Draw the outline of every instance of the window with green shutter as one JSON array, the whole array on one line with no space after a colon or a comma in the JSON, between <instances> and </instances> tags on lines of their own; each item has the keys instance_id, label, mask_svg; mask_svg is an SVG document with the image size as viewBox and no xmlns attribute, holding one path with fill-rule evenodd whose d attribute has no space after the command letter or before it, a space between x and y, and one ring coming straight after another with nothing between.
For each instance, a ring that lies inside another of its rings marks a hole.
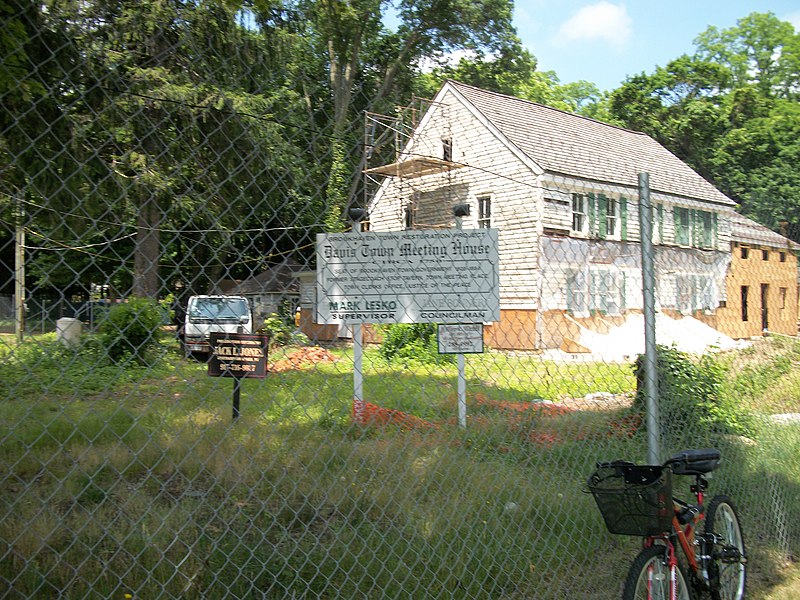
<instances>
[{"instance_id":1,"label":"window with green shutter","mask_svg":"<svg viewBox=\"0 0 800 600\"><path fill-rule=\"evenodd\" d=\"M599 236L602 238L609 238L616 239L620 237L620 203L617 199L600 194L598 195L599 227Z\"/></svg>"},{"instance_id":2,"label":"window with green shutter","mask_svg":"<svg viewBox=\"0 0 800 600\"><path fill-rule=\"evenodd\" d=\"M628 201L626 197L622 196L619 201L620 211L620 239L624 241L627 240L627 207Z\"/></svg>"},{"instance_id":3,"label":"window with green shutter","mask_svg":"<svg viewBox=\"0 0 800 600\"><path fill-rule=\"evenodd\" d=\"M597 232L599 237L602 239L606 238L609 233L608 226L608 198L603 194L599 194L597 197L597 210L598 216L597 220L598 224L598 228Z\"/></svg>"},{"instance_id":4,"label":"window with green shutter","mask_svg":"<svg viewBox=\"0 0 800 600\"><path fill-rule=\"evenodd\" d=\"M714 248L716 235L717 215L718 214L706 211L698 211L698 245L703 248Z\"/></svg>"},{"instance_id":5,"label":"window with green shutter","mask_svg":"<svg viewBox=\"0 0 800 600\"><path fill-rule=\"evenodd\" d=\"M689 208L679 207L674 207L674 233L675 243L679 245L690 246L692 230L691 225L691 216Z\"/></svg>"},{"instance_id":6,"label":"window with green shutter","mask_svg":"<svg viewBox=\"0 0 800 600\"><path fill-rule=\"evenodd\" d=\"M584 194L572 193L572 231L578 233L587 233L588 219L587 197Z\"/></svg>"}]
</instances>

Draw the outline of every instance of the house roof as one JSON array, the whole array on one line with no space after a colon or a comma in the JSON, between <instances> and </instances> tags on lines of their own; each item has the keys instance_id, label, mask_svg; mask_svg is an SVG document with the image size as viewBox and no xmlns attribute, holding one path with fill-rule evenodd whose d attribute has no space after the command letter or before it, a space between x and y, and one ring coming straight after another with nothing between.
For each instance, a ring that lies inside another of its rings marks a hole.
<instances>
[{"instance_id":1,"label":"house roof","mask_svg":"<svg viewBox=\"0 0 800 600\"><path fill-rule=\"evenodd\" d=\"M639 173L649 173L651 192L659 192L731 206L735 203L655 140L646 134L617 127L561 110L449 80L444 85L438 96L450 90L480 113L489 125L494 127L506 140L548 173L638 188Z\"/></svg>"},{"instance_id":2,"label":"house roof","mask_svg":"<svg viewBox=\"0 0 800 600\"><path fill-rule=\"evenodd\" d=\"M232 295L245 295L273 293L295 293L299 292L299 283L296 277L296 272L301 269L296 263L290 262L286 262L272 267L253 277L246 279L230 290L228 293Z\"/></svg>"},{"instance_id":3,"label":"house roof","mask_svg":"<svg viewBox=\"0 0 800 600\"><path fill-rule=\"evenodd\" d=\"M800 250L800 245L760 224L742 215L735 213L732 218L731 225L731 239L735 242L756 246L763 246L783 249L796 250Z\"/></svg>"}]
</instances>

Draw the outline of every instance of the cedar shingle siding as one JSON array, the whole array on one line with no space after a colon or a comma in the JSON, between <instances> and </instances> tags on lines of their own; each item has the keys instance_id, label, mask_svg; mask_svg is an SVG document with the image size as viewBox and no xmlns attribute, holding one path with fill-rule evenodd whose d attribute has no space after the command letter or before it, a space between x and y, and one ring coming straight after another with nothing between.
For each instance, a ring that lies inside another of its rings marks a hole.
<instances>
[{"instance_id":1,"label":"cedar shingle siding","mask_svg":"<svg viewBox=\"0 0 800 600\"><path fill-rule=\"evenodd\" d=\"M404 229L404 206L414 201L418 228L454 227L453 205L468 202L473 210L463 223L464 228L478 228L478 198L491 198L491 226L499 230L501 322L488 327L487 343L495 347L528 348L560 347L568 343L571 320L590 317L595 311L615 318L642 307L639 239L638 174L649 173L650 195L654 210L658 300L663 310L684 314L711 313L728 299L727 278L735 203L648 135L617 127L516 98L449 81L443 85L397 159L406 166L424 158L451 159L439 171L419 176L386 177L368 207L373 231Z\"/></svg>"}]
</instances>

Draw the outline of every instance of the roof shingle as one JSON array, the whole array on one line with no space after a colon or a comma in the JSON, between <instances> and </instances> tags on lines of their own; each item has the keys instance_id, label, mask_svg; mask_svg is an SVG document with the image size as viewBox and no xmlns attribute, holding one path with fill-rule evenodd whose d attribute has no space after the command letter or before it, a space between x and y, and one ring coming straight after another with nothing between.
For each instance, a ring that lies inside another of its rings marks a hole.
<instances>
[{"instance_id":1,"label":"roof shingle","mask_svg":"<svg viewBox=\"0 0 800 600\"><path fill-rule=\"evenodd\" d=\"M736 204L669 151L648 135L610 125L585 117L517 98L485 90L450 80L446 84L481 113L488 122L494 125L509 142L549 173L627 186L637 187L639 173L649 173L651 190L731 206Z\"/></svg>"}]
</instances>

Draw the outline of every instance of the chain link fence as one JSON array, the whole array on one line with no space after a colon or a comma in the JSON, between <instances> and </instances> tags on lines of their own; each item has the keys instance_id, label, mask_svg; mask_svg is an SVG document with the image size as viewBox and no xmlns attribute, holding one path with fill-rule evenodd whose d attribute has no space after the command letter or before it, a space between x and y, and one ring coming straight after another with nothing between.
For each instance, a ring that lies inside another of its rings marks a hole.
<instances>
[{"instance_id":1,"label":"chain link fence","mask_svg":"<svg viewBox=\"0 0 800 600\"><path fill-rule=\"evenodd\" d=\"M645 351L637 195L612 183L551 181L529 196L530 221L499 192L508 187L534 188L511 160L491 165L464 153L469 135L453 105L426 103L420 111L395 111L393 104L411 104L411 93L380 97L368 74L345 95L329 85L326 57L299 32L280 27L282 14L232 9L211 3L13 3L4 34L0 92L0 465L0 595L7 598L616 598L639 540L609 535L584 483L598 460L647 460L639 355ZM710 492L731 495L741 513L748 545L751 598L765 594L800 548L800 497L796 245L731 213L691 202L673 209L655 193L654 235L660 360L660 457L688 447L717 447L724 455ZM368 209L360 229L377 231L453 228L455 204L468 204L463 229L498 229L501 320L484 325L484 352L465 355L462 377L455 356L437 352L435 325L334 325L314 322L317 234L349 230L349 207ZM188 299L200 295L245 296L252 310L253 328L270 334L267 377L238 380L209 376L206 354L190 347ZM407 146L424 115L439 115L436 152ZM354 413L354 381L360 379L362 402ZM401 172L415 157L424 174Z\"/></svg>"}]
</instances>

